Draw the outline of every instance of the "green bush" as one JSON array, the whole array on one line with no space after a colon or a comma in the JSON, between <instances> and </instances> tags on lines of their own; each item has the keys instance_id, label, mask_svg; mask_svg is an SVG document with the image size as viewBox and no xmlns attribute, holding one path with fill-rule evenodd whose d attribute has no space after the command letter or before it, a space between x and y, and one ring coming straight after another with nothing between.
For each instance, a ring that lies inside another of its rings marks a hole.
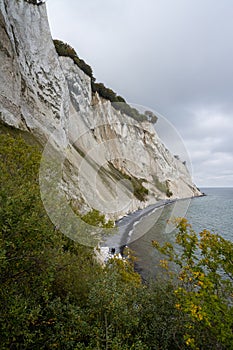
<instances>
[{"instance_id":1,"label":"green bush","mask_svg":"<svg viewBox=\"0 0 233 350\"><path fill-rule=\"evenodd\" d=\"M145 111L145 113L144 113L148 120L149 121L152 123L156 123L158 119L158 117L151 111Z\"/></svg>"},{"instance_id":2,"label":"green bush","mask_svg":"<svg viewBox=\"0 0 233 350\"><path fill-rule=\"evenodd\" d=\"M45 2L45 0L43 1L44 0L37 1L39 0L24 0L27 2L31 4L38 5L43 4L41 3Z\"/></svg>"},{"instance_id":3,"label":"green bush","mask_svg":"<svg viewBox=\"0 0 233 350\"><path fill-rule=\"evenodd\" d=\"M54 42L55 48L59 56L63 56L70 57L79 68L84 71L84 73L88 75L93 81L95 80L93 76L92 68L87 64L86 65L85 61L79 58L76 52L69 44L65 43L60 40L54 40Z\"/></svg>"},{"instance_id":4,"label":"green bush","mask_svg":"<svg viewBox=\"0 0 233 350\"><path fill-rule=\"evenodd\" d=\"M109 228L113 228L114 226L114 222L111 220L106 221L105 216L95 209L93 209L86 214L82 216L81 217L82 220L90 225L97 227Z\"/></svg>"},{"instance_id":5,"label":"green bush","mask_svg":"<svg viewBox=\"0 0 233 350\"><path fill-rule=\"evenodd\" d=\"M173 192L168 189L167 188L166 195L166 196L170 198L171 197L173 196Z\"/></svg>"},{"instance_id":6,"label":"green bush","mask_svg":"<svg viewBox=\"0 0 233 350\"><path fill-rule=\"evenodd\" d=\"M180 247L179 251L169 243L161 246L155 240L153 244L160 252L166 255L167 259L161 261L163 266L167 272L167 276L172 276L171 283L175 286L174 293L176 301L175 306L182 316L185 321L185 326L183 338L186 344L187 348L198 349L231 349L233 342L233 268L232 260L233 252L233 243L228 241L217 235L204 230L197 235L185 218L176 219L176 224L179 231L176 237L176 244ZM169 261L175 263L178 268L178 274L169 270Z\"/></svg>"},{"instance_id":7,"label":"green bush","mask_svg":"<svg viewBox=\"0 0 233 350\"><path fill-rule=\"evenodd\" d=\"M94 93L96 92L102 97L111 101L112 102L117 102L117 97L116 93L112 90L108 88L107 89L103 83L93 83L92 86L92 90Z\"/></svg>"},{"instance_id":8,"label":"green bush","mask_svg":"<svg viewBox=\"0 0 233 350\"><path fill-rule=\"evenodd\" d=\"M136 109L130 106L129 104L125 103L118 103L121 101L116 101L112 103L113 107L118 110L132 118L138 122L141 122L148 121L147 117L143 114L139 113L140 112Z\"/></svg>"},{"instance_id":9,"label":"green bush","mask_svg":"<svg viewBox=\"0 0 233 350\"><path fill-rule=\"evenodd\" d=\"M139 122L148 121L148 119L145 114L140 114L138 110L134 108L127 104L123 97L117 95L114 91L110 89L105 87L106 86L102 83L97 83L93 82L92 85L92 90L94 93L96 92L102 97L109 100L114 108L129 116Z\"/></svg>"}]
</instances>

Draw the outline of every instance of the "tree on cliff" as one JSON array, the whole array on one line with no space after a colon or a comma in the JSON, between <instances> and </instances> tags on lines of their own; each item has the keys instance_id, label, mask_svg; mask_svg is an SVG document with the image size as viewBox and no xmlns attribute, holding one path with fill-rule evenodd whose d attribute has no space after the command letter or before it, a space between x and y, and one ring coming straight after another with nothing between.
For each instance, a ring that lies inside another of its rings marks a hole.
<instances>
[{"instance_id":1,"label":"tree on cliff","mask_svg":"<svg viewBox=\"0 0 233 350\"><path fill-rule=\"evenodd\" d=\"M220 235L214 234L207 230L204 230L197 235L185 218L181 218L176 220L177 227L179 231L176 237L176 243L179 248L172 246L169 242L161 247L158 242L153 241L154 247L167 256L167 259L161 260L161 264L166 271L169 278L172 278L172 283L175 287L174 292L176 300L175 306L180 312L181 317L185 320L185 326L184 339L187 346L195 350L202 349L231 349L233 345L233 243L223 239ZM178 273L169 269L169 262L177 264Z\"/></svg>"}]
</instances>

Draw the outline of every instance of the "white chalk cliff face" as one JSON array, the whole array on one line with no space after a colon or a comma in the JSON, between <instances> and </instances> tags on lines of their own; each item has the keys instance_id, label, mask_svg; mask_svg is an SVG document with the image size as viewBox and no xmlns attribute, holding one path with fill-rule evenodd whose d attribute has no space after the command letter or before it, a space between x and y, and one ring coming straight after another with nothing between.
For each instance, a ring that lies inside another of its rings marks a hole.
<instances>
[{"instance_id":1,"label":"white chalk cliff face","mask_svg":"<svg viewBox=\"0 0 233 350\"><path fill-rule=\"evenodd\" d=\"M2 122L13 127L31 132L45 145L48 139L52 139L52 144L63 153L65 160L59 187L81 212L94 207L112 218L117 218L129 212L156 202L160 199L170 198L180 198L196 196L201 194L193 183L185 165L171 154L160 141L152 124L148 122L138 123L131 118L114 109L110 102L92 94L90 78L68 57L58 57L52 40L46 12L45 3L39 6L27 3L23 0L0 0L0 118Z\"/></svg>"}]
</instances>

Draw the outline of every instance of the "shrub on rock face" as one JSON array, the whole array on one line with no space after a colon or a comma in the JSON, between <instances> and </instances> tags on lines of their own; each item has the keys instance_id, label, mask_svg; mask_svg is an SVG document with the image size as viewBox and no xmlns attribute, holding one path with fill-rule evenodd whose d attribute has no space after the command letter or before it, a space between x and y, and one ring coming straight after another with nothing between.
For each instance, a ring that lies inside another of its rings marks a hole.
<instances>
[{"instance_id":1,"label":"shrub on rock face","mask_svg":"<svg viewBox=\"0 0 233 350\"><path fill-rule=\"evenodd\" d=\"M144 113L148 120L149 121L152 123L156 123L158 119L158 117L151 111L145 111L145 113Z\"/></svg>"},{"instance_id":2,"label":"shrub on rock face","mask_svg":"<svg viewBox=\"0 0 233 350\"><path fill-rule=\"evenodd\" d=\"M95 80L95 78L93 76L92 67L91 69L90 65L86 64L87 63L83 60L79 58L77 57L79 56L75 56L73 59L74 61L83 72L87 75L93 80Z\"/></svg>"},{"instance_id":3,"label":"shrub on rock face","mask_svg":"<svg viewBox=\"0 0 233 350\"><path fill-rule=\"evenodd\" d=\"M106 87L105 86L103 83L95 83L93 84L92 85L92 89L94 93L97 92L102 97L111 101L112 102L118 102L117 96L115 92L112 90Z\"/></svg>"},{"instance_id":4,"label":"shrub on rock face","mask_svg":"<svg viewBox=\"0 0 233 350\"><path fill-rule=\"evenodd\" d=\"M93 76L92 68L83 60L79 58L75 50L69 44L65 43L60 40L54 40L54 44L57 52L59 56L61 56L70 57L79 68L84 71L84 73L88 75L91 79L95 80Z\"/></svg>"},{"instance_id":5,"label":"shrub on rock face","mask_svg":"<svg viewBox=\"0 0 233 350\"><path fill-rule=\"evenodd\" d=\"M59 56L67 56L73 59L73 58L77 56L76 52L70 45L59 40L54 40L54 44L57 52Z\"/></svg>"},{"instance_id":6,"label":"shrub on rock face","mask_svg":"<svg viewBox=\"0 0 233 350\"><path fill-rule=\"evenodd\" d=\"M24 0L27 2L35 5L39 5L44 3L46 1L44 0Z\"/></svg>"},{"instance_id":7,"label":"shrub on rock face","mask_svg":"<svg viewBox=\"0 0 233 350\"><path fill-rule=\"evenodd\" d=\"M123 97L119 96L117 96L118 103L119 102L121 102L126 103L125 99Z\"/></svg>"},{"instance_id":8,"label":"shrub on rock face","mask_svg":"<svg viewBox=\"0 0 233 350\"><path fill-rule=\"evenodd\" d=\"M170 198L171 197L173 196L173 192L168 189L167 188L166 195L166 196Z\"/></svg>"}]
</instances>

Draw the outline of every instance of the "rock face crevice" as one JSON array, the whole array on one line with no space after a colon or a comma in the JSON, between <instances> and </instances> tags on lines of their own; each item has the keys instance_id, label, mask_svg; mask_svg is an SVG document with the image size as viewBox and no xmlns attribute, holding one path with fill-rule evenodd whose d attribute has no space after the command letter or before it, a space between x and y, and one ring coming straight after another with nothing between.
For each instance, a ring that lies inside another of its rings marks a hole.
<instances>
[{"instance_id":1,"label":"rock face crevice","mask_svg":"<svg viewBox=\"0 0 233 350\"><path fill-rule=\"evenodd\" d=\"M193 183L186 167L182 162L174 157L164 146L156 133L152 124L148 122L138 123L128 116L113 108L110 102L98 96L98 94L92 95L90 78L68 57L59 57L56 52L51 35L45 5L37 6L21 0L0 0L0 115L1 121L8 125L32 132L44 145L51 136L53 145L66 154L60 186L61 190L65 192L68 200L72 201L81 211L93 207L105 213L108 217L115 218L153 203L160 199L171 197L176 198L192 197L201 194ZM139 186L136 191L144 191L144 201L135 197L134 179L138 179Z\"/></svg>"}]
</instances>

